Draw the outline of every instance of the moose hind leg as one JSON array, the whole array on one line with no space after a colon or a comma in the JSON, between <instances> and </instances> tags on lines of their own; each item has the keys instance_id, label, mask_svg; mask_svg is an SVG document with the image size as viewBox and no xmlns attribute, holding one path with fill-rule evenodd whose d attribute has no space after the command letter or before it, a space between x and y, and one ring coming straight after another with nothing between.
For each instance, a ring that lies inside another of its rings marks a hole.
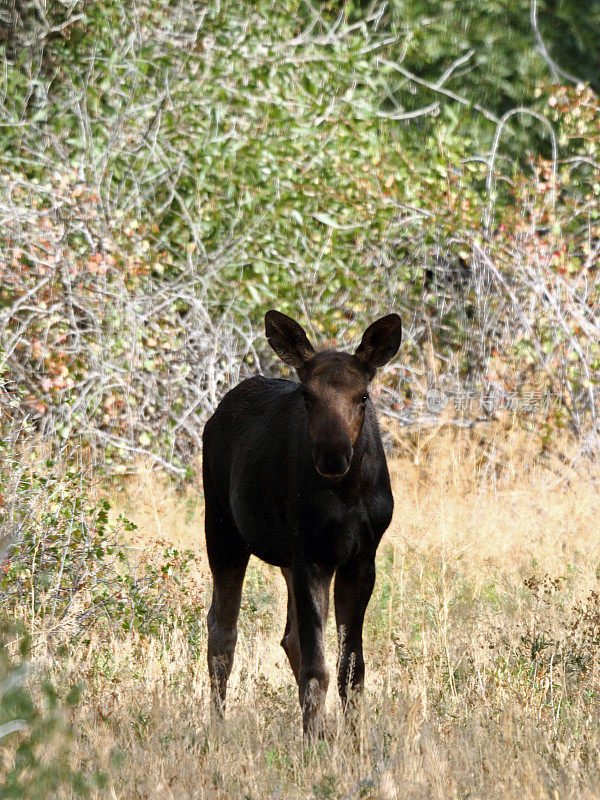
<instances>
[{"instance_id":1,"label":"moose hind leg","mask_svg":"<svg viewBox=\"0 0 600 800\"><path fill-rule=\"evenodd\" d=\"M301 657L297 618L296 606L293 588L293 579L291 570L282 567L282 573L286 581L288 594L287 615L285 631L281 644L287 656L297 683L299 682L301 662Z\"/></svg>"}]
</instances>

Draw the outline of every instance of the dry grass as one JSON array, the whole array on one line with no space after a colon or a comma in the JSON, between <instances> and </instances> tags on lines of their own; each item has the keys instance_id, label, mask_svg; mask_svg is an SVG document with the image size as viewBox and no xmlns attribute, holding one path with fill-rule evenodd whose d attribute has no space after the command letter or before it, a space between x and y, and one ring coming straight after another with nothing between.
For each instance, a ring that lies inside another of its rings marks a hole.
<instances>
[{"instance_id":1,"label":"dry grass","mask_svg":"<svg viewBox=\"0 0 600 800\"><path fill-rule=\"evenodd\" d=\"M295 686L280 643L285 614L284 582L278 571L254 561L247 576L227 719L221 724L211 720L205 664L205 614L211 590L203 547L202 506L193 493L184 497L152 475L137 477L112 499L139 527L134 543L147 555L158 540L197 551L197 566L188 579L198 616L177 625L160 640L93 632L87 646L72 656L71 673L84 679L87 690L73 720L77 731L75 759L91 768L101 766L109 775L108 797L130 800L141 798L382 798L591 798L600 795L600 740L597 650L600 633L600 609L592 591L598 587L599 551L597 474L584 474L580 464L541 458L531 437L499 431L480 442L455 434L417 435L402 443L404 453L390 462L397 507L393 522L380 548L378 579L366 622L367 689L357 738L344 728L332 679L328 700L329 736L314 753L303 751ZM332 624L327 634L332 673L336 643Z\"/></svg>"}]
</instances>

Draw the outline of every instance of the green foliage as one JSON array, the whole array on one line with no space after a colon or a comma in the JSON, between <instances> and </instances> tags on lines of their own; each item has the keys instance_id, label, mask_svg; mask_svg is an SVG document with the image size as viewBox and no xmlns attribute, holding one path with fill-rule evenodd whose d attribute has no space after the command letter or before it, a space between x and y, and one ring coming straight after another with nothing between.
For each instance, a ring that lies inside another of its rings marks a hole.
<instances>
[{"instance_id":1,"label":"green foliage","mask_svg":"<svg viewBox=\"0 0 600 800\"><path fill-rule=\"evenodd\" d=\"M75 796L87 796L90 783L81 772L72 768L69 753L71 739L66 722L66 714L78 704L80 692L79 686L73 686L64 695L60 695L48 680L32 680L29 661L30 645L28 636L22 629L8 624L5 617L0 617L0 799L5 800L39 800L56 797L68 790ZM102 786L104 776L97 774L94 781Z\"/></svg>"},{"instance_id":2,"label":"green foliage","mask_svg":"<svg viewBox=\"0 0 600 800\"><path fill-rule=\"evenodd\" d=\"M537 3L536 25L547 56L542 54L542 46L532 23L532 3L528 0L487 0L483 3L477 1L437 0L393 0L391 28L401 24L407 32L407 47L403 64L417 76L434 83L458 60L467 58L444 83L444 88L459 94L473 104L477 103L499 117L514 106L536 107L536 87L542 82L565 80L569 82L589 82L597 93L599 89L600 55L596 44L600 35L600 4L597 0L581 3L568 0L541 0ZM546 153L550 151L545 132L530 117L514 122L520 130L513 143L535 150L545 143ZM430 99L432 93L422 86L413 84L414 92L411 97L408 81L403 81L397 92L408 108L417 108ZM471 134L475 126L484 144L491 126L480 116L464 113L461 126ZM445 105L456 105L449 98Z\"/></svg>"},{"instance_id":3,"label":"green foliage","mask_svg":"<svg viewBox=\"0 0 600 800\"><path fill-rule=\"evenodd\" d=\"M277 4L227 1L199 10L192 0L61 4L47 3L46 23L31 4L31 26L48 34L37 49L22 37L4 47L10 58L0 77L0 210L9 223L0 248L0 369L15 376L14 397L50 436L65 440L81 435L102 448L108 465L125 471L124 460L148 457L183 476L199 448L202 423L224 391L246 373L266 369L262 316L271 305L304 318L314 339L352 343L375 314L395 307L407 321L402 368L386 373L383 403L404 421L441 370L484 391L494 350L509 362L516 387L536 376L540 389L569 399L566 414L578 431L593 405L593 309L598 287L588 282L584 298L575 285L592 264L598 212L598 108L590 88L550 85L551 69L536 49L528 2L393 2L387 11L358 3L324 3L319 10L297 0ZM563 34L592 69L598 54L589 51L597 15L594 4L548 3L539 3L539 28L555 59L553 19L572 19ZM530 319L526 310L538 301L537 285L552 286L556 273L569 279L569 310L562 307L564 292ZM500 131L493 120L519 103L535 112L514 114ZM551 138L546 121L557 131L559 163L550 163ZM495 131L499 134L493 160L489 151Z\"/></svg>"},{"instance_id":4,"label":"green foliage","mask_svg":"<svg viewBox=\"0 0 600 800\"><path fill-rule=\"evenodd\" d=\"M0 525L0 542L3 546L0 580L0 602L5 611L38 622L48 619L60 619L73 638L80 638L96 621L103 620L116 633L133 629L144 635L160 634L186 603L187 590L185 578L194 554L168 547L161 552L148 553L133 564L126 539L137 527L122 515L111 515L110 502L97 497L84 470L74 454L63 453L54 459L42 459L35 449L26 450L22 441L16 450L0 447L0 496L4 513Z\"/></svg>"},{"instance_id":5,"label":"green foliage","mask_svg":"<svg viewBox=\"0 0 600 800\"><path fill-rule=\"evenodd\" d=\"M560 78L569 78L589 83L596 93L600 93L600 56L597 45L600 34L600 4L595 0L549 0L545 3L540 3L540 30L552 58L558 66Z\"/></svg>"}]
</instances>

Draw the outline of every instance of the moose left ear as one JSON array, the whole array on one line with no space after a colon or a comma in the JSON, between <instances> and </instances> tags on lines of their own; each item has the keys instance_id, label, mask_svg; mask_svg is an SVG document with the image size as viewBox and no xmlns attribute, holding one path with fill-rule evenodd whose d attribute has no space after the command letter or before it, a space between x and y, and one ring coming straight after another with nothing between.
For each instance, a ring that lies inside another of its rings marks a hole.
<instances>
[{"instance_id":1,"label":"moose left ear","mask_svg":"<svg viewBox=\"0 0 600 800\"><path fill-rule=\"evenodd\" d=\"M364 333L360 344L354 356L366 367L373 376L377 368L382 366L392 359L398 351L402 336L402 328L401 319L398 314L393 313L381 318L370 325Z\"/></svg>"}]
</instances>

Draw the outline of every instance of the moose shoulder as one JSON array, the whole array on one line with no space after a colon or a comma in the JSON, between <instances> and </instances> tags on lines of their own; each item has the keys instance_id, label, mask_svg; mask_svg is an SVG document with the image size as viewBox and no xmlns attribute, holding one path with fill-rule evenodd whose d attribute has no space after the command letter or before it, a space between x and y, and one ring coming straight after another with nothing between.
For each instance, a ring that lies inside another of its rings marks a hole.
<instances>
[{"instance_id":1,"label":"moose shoulder","mask_svg":"<svg viewBox=\"0 0 600 800\"><path fill-rule=\"evenodd\" d=\"M392 517L393 504L389 477L374 408L367 391L376 370L395 355L401 342L401 319L394 313L374 322L366 331L354 355L336 351L315 352L300 324L273 309L265 317L267 339L280 358L295 368L300 383L257 376L242 382L226 395L204 429L203 472L206 507L205 518L207 550L213 578L213 598L208 617L208 661L213 699L220 712L225 699L227 680L231 671L243 580L250 553L282 569L288 588L287 622L282 642L298 684L304 731L310 737L321 733L323 704L328 683L323 648L323 634L327 616L330 584L335 574L334 599L339 642L338 687L345 706L352 693L361 690L364 678L361 628L375 578L374 558L377 546Z\"/></svg>"}]
</instances>

